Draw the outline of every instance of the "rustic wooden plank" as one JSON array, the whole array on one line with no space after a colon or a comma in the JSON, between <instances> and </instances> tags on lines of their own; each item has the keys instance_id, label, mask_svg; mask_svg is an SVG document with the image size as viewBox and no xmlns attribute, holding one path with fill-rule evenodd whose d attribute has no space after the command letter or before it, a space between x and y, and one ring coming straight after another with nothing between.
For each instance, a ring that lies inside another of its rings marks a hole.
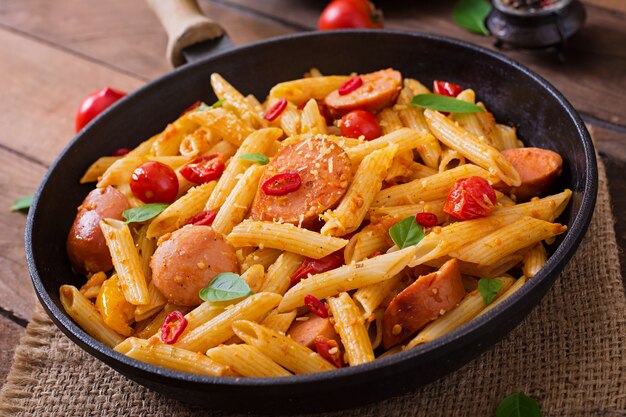
<instances>
[{"instance_id":1,"label":"rustic wooden plank","mask_svg":"<svg viewBox=\"0 0 626 417\"><path fill-rule=\"evenodd\" d=\"M144 1L109 0L105 1L61 0L51 2L47 0L6 0L0 3L0 25L11 28L33 37L107 64L112 67L144 79L152 79L171 69L165 58L166 36L158 21ZM289 33L293 30L271 21L246 14L218 4L203 2L201 5L204 12L220 23L227 31L235 44L244 44L260 39Z\"/></svg>"},{"instance_id":2,"label":"rustic wooden plank","mask_svg":"<svg viewBox=\"0 0 626 417\"><path fill-rule=\"evenodd\" d=\"M25 331L25 329L7 318L0 316L0 388L3 386L12 364L13 354L21 336Z\"/></svg>"},{"instance_id":3,"label":"rustic wooden plank","mask_svg":"<svg viewBox=\"0 0 626 417\"><path fill-rule=\"evenodd\" d=\"M583 0L583 3L590 5L594 5L600 7L621 12L626 14L626 2L623 0Z\"/></svg>"},{"instance_id":4,"label":"rustic wooden plank","mask_svg":"<svg viewBox=\"0 0 626 417\"><path fill-rule=\"evenodd\" d=\"M626 39L626 27L623 14L592 6L587 6L588 16L585 28L570 41L566 55L567 62L564 66L558 62L554 54L539 54L526 51L503 51L504 54L530 67L546 78L565 94L579 111L626 126L626 108L623 104L622 91L626 90L626 79L623 75L626 71L626 50L623 46ZM385 14L386 27L441 34L471 42L493 49L493 39L469 33L457 26L450 17L454 1L434 2L377 2ZM317 1L269 0L260 2L253 0L221 0L221 2L245 8L305 27L314 28L325 2Z\"/></svg>"}]
</instances>

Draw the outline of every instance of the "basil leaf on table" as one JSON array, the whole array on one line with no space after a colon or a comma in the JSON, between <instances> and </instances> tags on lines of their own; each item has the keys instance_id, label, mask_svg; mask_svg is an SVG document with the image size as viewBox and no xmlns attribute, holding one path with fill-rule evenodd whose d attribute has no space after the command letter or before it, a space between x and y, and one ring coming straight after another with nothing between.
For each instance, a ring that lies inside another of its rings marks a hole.
<instances>
[{"instance_id":1,"label":"basil leaf on table","mask_svg":"<svg viewBox=\"0 0 626 417\"><path fill-rule=\"evenodd\" d=\"M411 216L404 219L390 228L389 231L389 235L397 246L401 249L415 245L421 241L424 237L424 233L422 227L417 222L415 216Z\"/></svg>"},{"instance_id":2,"label":"basil leaf on table","mask_svg":"<svg viewBox=\"0 0 626 417\"><path fill-rule=\"evenodd\" d=\"M537 402L532 398L520 392L518 392L510 395L503 399L498 406L496 412L496 417L542 417L542 414Z\"/></svg>"},{"instance_id":3,"label":"basil leaf on table","mask_svg":"<svg viewBox=\"0 0 626 417\"><path fill-rule=\"evenodd\" d=\"M260 153L247 153L242 155L238 158L252 162L257 163L261 165L265 165L269 162L269 158L265 155Z\"/></svg>"},{"instance_id":4,"label":"basil leaf on table","mask_svg":"<svg viewBox=\"0 0 626 417\"><path fill-rule=\"evenodd\" d=\"M165 210L169 205L162 203L149 203L133 208L124 211L123 215L126 220L126 223L143 222L151 219L155 217Z\"/></svg>"},{"instance_id":5,"label":"basil leaf on table","mask_svg":"<svg viewBox=\"0 0 626 417\"><path fill-rule=\"evenodd\" d=\"M244 297L253 294L253 292L245 281L237 274L229 272L225 272L217 275L208 286L199 291L199 296L202 300L214 302L221 301L225 301Z\"/></svg>"},{"instance_id":6,"label":"basil leaf on table","mask_svg":"<svg viewBox=\"0 0 626 417\"><path fill-rule=\"evenodd\" d=\"M410 104L421 107L444 112L457 113L468 113L485 112L480 106L454 98L437 94L420 94L414 96Z\"/></svg>"},{"instance_id":7,"label":"basil leaf on table","mask_svg":"<svg viewBox=\"0 0 626 417\"><path fill-rule=\"evenodd\" d=\"M489 35L490 33L485 24L485 20L490 12L492 7L486 0L459 0L453 10L453 19L459 26L471 32L484 35Z\"/></svg>"},{"instance_id":8,"label":"basil leaf on table","mask_svg":"<svg viewBox=\"0 0 626 417\"><path fill-rule=\"evenodd\" d=\"M27 195L20 197L14 201L13 205L10 208L11 211L18 211L27 212L30 207L32 203L33 197L33 195Z\"/></svg>"},{"instance_id":9,"label":"basil leaf on table","mask_svg":"<svg viewBox=\"0 0 626 417\"><path fill-rule=\"evenodd\" d=\"M482 297L486 305L489 305L497 295L502 286L502 282L497 279L491 279L481 278L478 282L478 290Z\"/></svg>"}]
</instances>

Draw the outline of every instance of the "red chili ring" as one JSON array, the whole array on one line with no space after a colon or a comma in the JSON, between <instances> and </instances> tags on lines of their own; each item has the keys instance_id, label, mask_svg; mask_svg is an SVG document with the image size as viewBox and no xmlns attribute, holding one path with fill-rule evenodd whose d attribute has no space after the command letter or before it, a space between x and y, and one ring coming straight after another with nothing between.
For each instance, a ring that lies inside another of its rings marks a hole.
<instances>
[{"instance_id":1,"label":"red chili ring","mask_svg":"<svg viewBox=\"0 0 626 417\"><path fill-rule=\"evenodd\" d=\"M417 213L415 217L416 217L416 222L423 227L432 227L436 226L438 222L438 218L437 217L434 213L427 212L423 212L421 213Z\"/></svg>"},{"instance_id":2,"label":"red chili ring","mask_svg":"<svg viewBox=\"0 0 626 417\"><path fill-rule=\"evenodd\" d=\"M187 220L184 225L190 224L200 226L210 226L214 220L216 216L216 212L212 210L208 210L199 213Z\"/></svg>"},{"instance_id":3,"label":"red chili ring","mask_svg":"<svg viewBox=\"0 0 626 417\"><path fill-rule=\"evenodd\" d=\"M165 319L163 324L161 327L161 339L164 343L169 344L174 344L182 333L186 327L188 323L180 311L175 310L170 313ZM176 322L172 324L175 320Z\"/></svg>"},{"instance_id":4,"label":"red chili ring","mask_svg":"<svg viewBox=\"0 0 626 417\"><path fill-rule=\"evenodd\" d=\"M126 148L119 148L112 153L112 156L122 156L128 154L130 151L130 149Z\"/></svg>"},{"instance_id":5,"label":"red chili ring","mask_svg":"<svg viewBox=\"0 0 626 417\"><path fill-rule=\"evenodd\" d=\"M263 182L262 188L266 195L270 195L281 196L297 190L300 186L302 181L300 175L295 172L289 172L278 174Z\"/></svg>"},{"instance_id":6,"label":"red chili ring","mask_svg":"<svg viewBox=\"0 0 626 417\"><path fill-rule=\"evenodd\" d=\"M357 89L363 85L363 81L361 77L357 76L356 77L352 77L339 87L338 92L340 96L346 95Z\"/></svg>"},{"instance_id":7,"label":"red chili ring","mask_svg":"<svg viewBox=\"0 0 626 417\"><path fill-rule=\"evenodd\" d=\"M318 316L322 318L328 318L328 311L324 305L319 299L312 295L309 294L304 297L304 302L308 309L312 312Z\"/></svg>"},{"instance_id":8,"label":"red chili ring","mask_svg":"<svg viewBox=\"0 0 626 417\"><path fill-rule=\"evenodd\" d=\"M287 106L287 100L284 98L282 98L277 102L268 110L264 116L265 119L269 121L273 121L280 116Z\"/></svg>"}]
</instances>

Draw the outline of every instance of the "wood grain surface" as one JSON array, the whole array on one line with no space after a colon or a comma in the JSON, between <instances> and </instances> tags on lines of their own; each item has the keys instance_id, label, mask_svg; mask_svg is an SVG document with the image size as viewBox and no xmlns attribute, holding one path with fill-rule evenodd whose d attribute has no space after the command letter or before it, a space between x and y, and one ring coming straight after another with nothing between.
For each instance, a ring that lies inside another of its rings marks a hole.
<instances>
[{"instance_id":1,"label":"wood grain surface","mask_svg":"<svg viewBox=\"0 0 626 417\"><path fill-rule=\"evenodd\" d=\"M165 58L166 37L157 20L143 1L110 0L104 1L62 0L3 0L0 4L0 150L0 207L4 207L4 213L0 218L2 233L0 242L0 385L8 371L13 350L32 312L35 300L24 256L24 215L6 212L16 197L34 192L49 165L73 137L73 117L79 103L87 93L106 85L130 91L170 70ZM565 64L558 63L554 55L508 50L502 52L532 68L561 90L581 113L593 132L597 147L607 166L620 246L625 246L626 182L622 179L626 168L626 109L623 98L626 81L626 2L622 0L588 0L587 5L587 22L583 31L575 36L568 45ZM314 29L319 14L327 2L323 0L205 0L201 2L202 11L222 24L236 45L275 36ZM378 0L377 4L384 9L386 26L390 28L436 33L469 41L493 49L492 39L467 33L455 25L450 18L454 0L426 2ZM622 255L622 271L626 264Z\"/></svg>"}]
</instances>

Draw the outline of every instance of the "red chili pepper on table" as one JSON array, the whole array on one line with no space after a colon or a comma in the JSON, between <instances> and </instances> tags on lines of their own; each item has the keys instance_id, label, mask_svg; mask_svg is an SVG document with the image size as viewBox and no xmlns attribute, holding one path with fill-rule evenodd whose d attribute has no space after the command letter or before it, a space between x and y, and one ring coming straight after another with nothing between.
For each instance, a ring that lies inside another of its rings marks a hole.
<instances>
[{"instance_id":1,"label":"red chili pepper on table","mask_svg":"<svg viewBox=\"0 0 626 417\"><path fill-rule=\"evenodd\" d=\"M496 201L496 196L493 188L486 179L476 176L457 180L448 195L443 208L444 212L460 220L470 220L490 215L494 208Z\"/></svg>"},{"instance_id":2,"label":"red chili pepper on table","mask_svg":"<svg viewBox=\"0 0 626 417\"><path fill-rule=\"evenodd\" d=\"M452 97L456 97L464 90L460 85L444 81L439 81L435 80L433 83L433 90L435 94L437 94Z\"/></svg>"},{"instance_id":3,"label":"red chili pepper on table","mask_svg":"<svg viewBox=\"0 0 626 417\"><path fill-rule=\"evenodd\" d=\"M438 221L438 220L437 216L433 213L425 212L421 212L423 213L417 213L416 216L416 222L423 227L432 227L437 225Z\"/></svg>"},{"instance_id":4,"label":"red chili pepper on table","mask_svg":"<svg viewBox=\"0 0 626 417\"><path fill-rule=\"evenodd\" d=\"M288 172L275 175L263 182L262 187L263 191L268 195L282 196L299 189L301 182L301 178L299 174L295 172Z\"/></svg>"},{"instance_id":5,"label":"red chili pepper on table","mask_svg":"<svg viewBox=\"0 0 626 417\"><path fill-rule=\"evenodd\" d=\"M328 318L328 311L324 305L319 299L312 295L309 294L304 297L305 306L306 305L310 311L322 318Z\"/></svg>"},{"instance_id":6,"label":"red chili pepper on table","mask_svg":"<svg viewBox=\"0 0 626 417\"><path fill-rule=\"evenodd\" d=\"M363 85L363 81L361 77L357 76L353 77L348 80L338 88L338 92L340 96L346 95L357 89Z\"/></svg>"},{"instance_id":7,"label":"red chili pepper on table","mask_svg":"<svg viewBox=\"0 0 626 417\"><path fill-rule=\"evenodd\" d=\"M208 210L199 213L189 219L185 223L185 225L191 224L201 226L210 226L214 220L216 216L216 212L212 210Z\"/></svg>"},{"instance_id":8,"label":"red chili pepper on table","mask_svg":"<svg viewBox=\"0 0 626 417\"><path fill-rule=\"evenodd\" d=\"M314 340L315 351L321 356L328 361L334 365L339 368L344 367L345 365L342 352L339 348L338 344L335 340L329 339L323 336L317 336Z\"/></svg>"},{"instance_id":9,"label":"red chili pepper on table","mask_svg":"<svg viewBox=\"0 0 626 417\"><path fill-rule=\"evenodd\" d=\"M331 270L343 265L344 261L343 255L336 252L319 259L305 258L300 267L291 275L290 280L292 286L296 284L302 280L307 278L309 274L313 275Z\"/></svg>"},{"instance_id":10,"label":"red chili pepper on table","mask_svg":"<svg viewBox=\"0 0 626 417\"><path fill-rule=\"evenodd\" d=\"M269 121L273 121L281 115L282 113L286 108L288 103L286 99L282 98L279 100L269 109L268 110L264 116L265 119Z\"/></svg>"},{"instance_id":11,"label":"red chili pepper on table","mask_svg":"<svg viewBox=\"0 0 626 417\"><path fill-rule=\"evenodd\" d=\"M187 180L197 184L203 184L219 178L222 174L225 168L224 159L221 154L214 154L208 156L197 158L183 166L180 171L181 175Z\"/></svg>"},{"instance_id":12,"label":"red chili pepper on table","mask_svg":"<svg viewBox=\"0 0 626 417\"><path fill-rule=\"evenodd\" d=\"M186 327L188 322L180 311L175 310L168 315L165 319L163 324L161 327L161 339L164 343L169 344L174 344L182 333Z\"/></svg>"}]
</instances>

